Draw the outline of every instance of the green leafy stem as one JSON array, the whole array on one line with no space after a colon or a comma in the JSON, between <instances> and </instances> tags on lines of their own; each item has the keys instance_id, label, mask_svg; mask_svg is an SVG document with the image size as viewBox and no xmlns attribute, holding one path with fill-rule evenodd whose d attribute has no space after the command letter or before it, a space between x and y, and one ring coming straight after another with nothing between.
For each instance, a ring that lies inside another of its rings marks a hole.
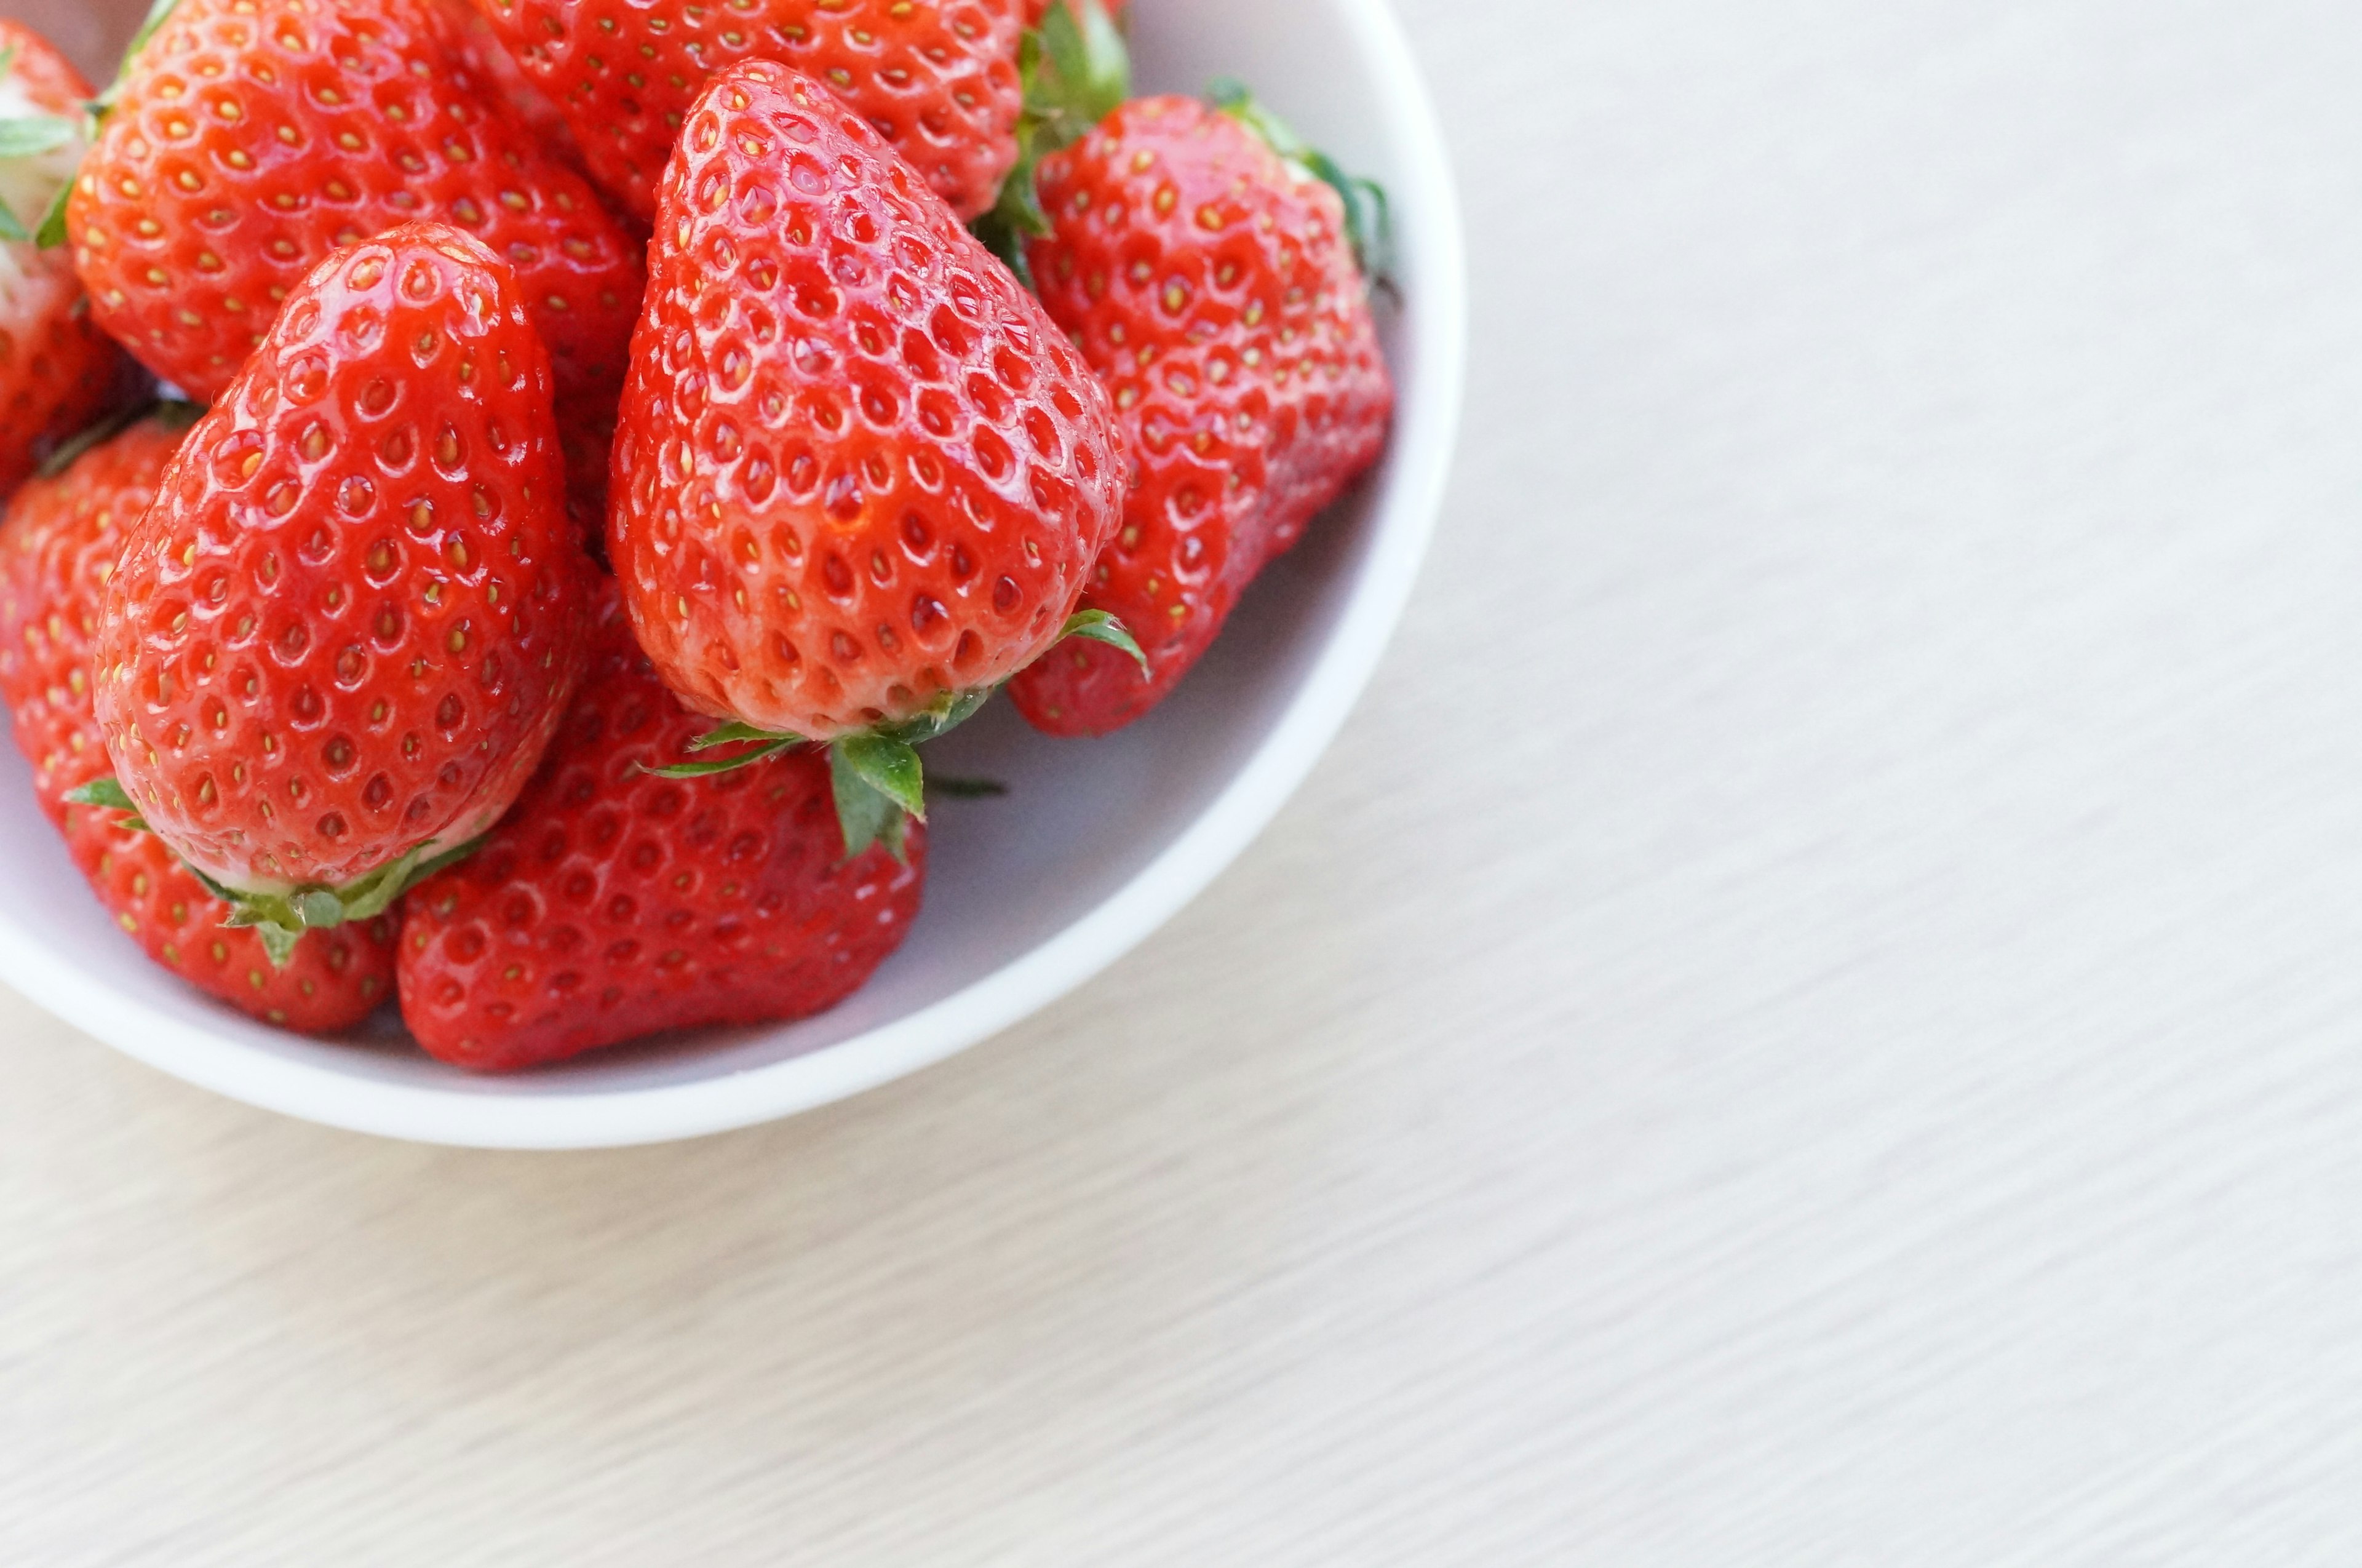
<instances>
[{"instance_id":1,"label":"green leafy stem","mask_svg":"<svg viewBox=\"0 0 2362 1568\"><path fill-rule=\"evenodd\" d=\"M95 138L98 129L119 98L132 63L177 6L180 0L154 0L150 9L127 46L116 77L98 96L83 104L77 116L71 117L48 115L18 116L0 121L0 162L44 155L80 138L84 144ZM61 182L45 213L28 235L19 215L0 201L0 239L17 241L32 239L44 250L62 244L66 237L66 208L75 182L72 175ZM16 50L0 51L0 78L14 66Z\"/></svg>"},{"instance_id":2,"label":"green leafy stem","mask_svg":"<svg viewBox=\"0 0 2362 1568\"><path fill-rule=\"evenodd\" d=\"M306 885L284 892L262 893L230 888L192 865L188 867L207 891L228 906L224 926L256 930L274 967L284 967L304 933L370 919L384 912L406 889L475 854L485 840L481 836L456 847L430 855L424 845L343 886ZM110 774L93 780L64 795L68 802L128 813L119 825L137 831L152 831L118 779Z\"/></svg>"},{"instance_id":3,"label":"green leafy stem","mask_svg":"<svg viewBox=\"0 0 2362 1568\"><path fill-rule=\"evenodd\" d=\"M973 221L973 231L1031 289L1034 286L1024 248L1027 239L1047 234L1051 228L1039 199L1036 176L1041 159L1074 143L1131 95L1131 65L1123 37L1100 0L1055 0L1040 24L1021 40L1020 68L1024 101L1017 132L1019 156L992 208Z\"/></svg>"},{"instance_id":4,"label":"green leafy stem","mask_svg":"<svg viewBox=\"0 0 2362 1568\"><path fill-rule=\"evenodd\" d=\"M827 743L833 798L847 861L882 842L898 862L905 859L907 823L926 820L928 787L917 746L951 731L981 708L997 688L942 693L927 709L911 718ZM688 743L693 754L740 745L748 748L720 758L703 758L646 771L672 779L708 778L763 761L812 743L800 735L730 722ZM1146 656L1120 621L1103 610L1083 610L1068 617L1059 638L1076 637L1115 647L1135 660L1147 678ZM957 778L938 784L938 794L973 796L1002 793L999 786Z\"/></svg>"}]
</instances>

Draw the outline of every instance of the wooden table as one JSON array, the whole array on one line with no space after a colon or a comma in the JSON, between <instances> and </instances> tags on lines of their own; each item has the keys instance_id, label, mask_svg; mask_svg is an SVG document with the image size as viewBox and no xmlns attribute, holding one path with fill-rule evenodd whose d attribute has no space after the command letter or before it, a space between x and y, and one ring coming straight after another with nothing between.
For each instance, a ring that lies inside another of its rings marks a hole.
<instances>
[{"instance_id":1,"label":"wooden table","mask_svg":"<svg viewBox=\"0 0 2362 1568\"><path fill-rule=\"evenodd\" d=\"M1470 426L1444 532L1397 646L1338 747L1270 834L1173 926L1080 995L942 1069L791 1124L686 1146L559 1158L437 1152L314 1130L185 1089L0 998L0 1558L20 1563L1776 1564L2350 1563L2362 1559L2362 28L2348 6L2299 4L1404 0L1456 141L1479 287Z\"/></svg>"}]
</instances>

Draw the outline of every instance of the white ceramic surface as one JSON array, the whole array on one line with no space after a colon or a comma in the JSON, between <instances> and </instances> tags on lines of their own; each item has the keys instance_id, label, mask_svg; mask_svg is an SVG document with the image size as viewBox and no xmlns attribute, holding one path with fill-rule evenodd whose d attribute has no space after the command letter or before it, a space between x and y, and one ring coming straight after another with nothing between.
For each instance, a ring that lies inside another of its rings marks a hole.
<instances>
[{"instance_id":1,"label":"white ceramic surface","mask_svg":"<svg viewBox=\"0 0 2362 1568\"><path fill-rule=\"evenodd\" d=\"M316 1043L264 1027L187 988L146 961L90 898L33 803L27 769L10 750L0 772L0 979L99 1038L167 1073L261 1107L348 1129L431 1142L497 1147L565 1148L655 1142L754 1124L844 1097L948 1056L1068 992L1136 944L1206 885L1267 823L1335 733L1374 668L1407 596L1440 503L1460 407L1466 314L1459 220L1444 154L1415 64L1382 0L1134 0L1133 50L1141 91L1197 91L1214 75L1236 74L1343 164L1383 180L1395 204L1401 305L1382 322L1400 400L1386 460L1248 594L1212 655L1152 718L1104 741L1054 742L1031 733L1002 702L929 750L932 767L1008 781L1005 800L945 803L936 811L925 911L904 946L859 995L828 1015L796 1024L686 1034L514 1077L478 1078L430 1060L408 1045L390 1008L357 1040Z\"/></svg>"}]
</instances>

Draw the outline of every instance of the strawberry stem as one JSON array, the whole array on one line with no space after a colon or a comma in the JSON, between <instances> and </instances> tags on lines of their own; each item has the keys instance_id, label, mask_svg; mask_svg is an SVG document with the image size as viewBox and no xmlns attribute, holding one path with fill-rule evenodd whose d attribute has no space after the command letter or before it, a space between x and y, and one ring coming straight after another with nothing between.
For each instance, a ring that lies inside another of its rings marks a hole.
<instances>
[{"instance_id":1,"label":"strawberry stem","mask_svg":"<svg viewBox=\"0 0 2362 1568\"><path fill-rule=\"evenodd\" d=\"M925 819L925 783L917 746L955 728L979 709L996 689L990 687L966 691L940 693L927 708L910 719L829 741L832 782L848 860L881 839L899 861L903 856L904 824L909 818ZM687 744L693 754L733 744L755 743L750 749L724 758L686 762L642 770L666 778L690 779L710 777L763 761L810 743L802 736L734 722L723 723Z\"/></svg>"},{"instance_id":2,"label":"strawberry stem","mask_svg":"<svg viewBox=\"0 0 2362 1568\"><path fill-rule=\"evenodd\" d=\"M77 129L85 142L95 141L99 127L117 103L138 55L177 6L181 0L155 0L124 50L116 76L97 97L86 103ZM40 249L51 249L65 242L67 205L79 176L78 170L61 182L32 237Z\"/></svg>"},{"instance_id":3,"label":"strawberry stem","mask_svg":"<svg viewBox=\"0 0 2362 1568\"><path fill-rule=\"evenodd\" d=\"M1024 248L1027 238L1049 233L1050 225L1039 199L1036 177L1040 159L1074 143L1131 95L1131 67L1122 35L1100 0L1054 0L1040 25L1021 40L1020 64L1025 102L1017 130L1019 155L993 208L973 220L972 229L1028 288L1034 287Z\"/></svg>"},{"instance_id":4,"label":"strawberry stem","mask_svg":"<svg viewBox=\"0 0 2362 1568\"><path fill-rule=\"evenodd\" d=\"M384 912L409 888L475 854L489 834L431 855L428 845L421 844L391 862L341 887L311 884L282 892L261 892L234 889L182 859L201 885L228 908L223 926L256 930L275 969L284 967L304 931L371 919ZM64 795L69 803L130 813L118 825L137 831L151 831L116 776L103 775Z\"/></svg>"},{"instance_id":5,"label":"strawberry stem","mask_svg":"<svg viewBox=\"0 0 2362 1568\"><path fill-rule=\"evenodd\" d=\"M0 162L39 157L72 141L79 128L73 120L49 115L33 115L0 119ZM20 217L7 203L0 200L0 240L21 242L32 237ZM13 59L13 50L0 60L0 77L4 77Z\"/></svg>"}]
</instances>

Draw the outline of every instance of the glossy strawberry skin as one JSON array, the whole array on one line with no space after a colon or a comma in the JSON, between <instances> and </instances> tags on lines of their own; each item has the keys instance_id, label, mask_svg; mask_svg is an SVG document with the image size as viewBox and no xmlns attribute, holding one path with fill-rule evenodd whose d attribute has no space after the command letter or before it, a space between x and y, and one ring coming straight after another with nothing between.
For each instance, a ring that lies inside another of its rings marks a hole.
<instances>
[{"instance_id":1,"label":"glossy strawberry skin","mask_svg":"<svg viewBox=\"0 0 2362 1568\"><path fill-rule=\"evenodd\" d=\"M64 252L41 250L30 241L0 241L0 499L28 479L45 450L100 416L121 391L128 367L119 348L94 324L81 283ZM14 59L0 86L4 112L37 112L72 119L92 90L72 65L36 33L16 22L0 18L0 53L14 50ZM42 218L40 181L31 179L12 191L11 212L29 233Z\"/></svg>"},{"instance_id":2,"label":"glossy strawberry skin","mask_svg":"<svg viewBox=\"0 0 2362 1568\"><path fill-rule=\"evenodd\" d=\"M444 221L470 233L513 266L565 389L612 387L619 378L643 280L636 243L581 177L541 148L464 66L464 42L433 0L184 0L142 51L76 181L67 216L73 258L100 324L160 376L203 402L217 396L266 331L286 295L330 251L412 221Z\"/></svg>"},{"instance_id":3,"label":"glossy strawberry skin","mask_svg":"<svg viewBox=\"0 0 2362 1568\"><path fill-rule=\"evenodd\" d=\"M658 1031L789 1019L822 1011L857 989L900 942L919 910L925 862L924 827L910 827L903 865L877 845L844 864L825 757L803 751L713 778L672 781L648 771L682 760L708 723L682 707L656 677L612 596L583 687L535 780L479 855L410 891L400 967L402 1010L414 1037L435 1056L480 1071L506 1071L544 1064Z\"/></svg>"},{"instance_id":4,"label":"glossy strawberry skin","mask_svg":"<svg viewBox=\"0 0 2362 1568\"><path fill-rule=\"evenodd\" d=\"M589 566L568 522L547 364L505 265L448 226L419 224L337 253L297 287L261 348L185 440L107 585L99 647L96 707L121 783L151 824L191 863L229 888L256 893L344 885L424 844L449 849L484 831L522 789L563 711L579 668Z\"/></svg>"},{"instance_id":5,"label":"glossy strawberry skin","mask_svg":"<svg viewBox=\"0 0 2362 1568\"><path fill-rule=\"evenodd\" d=\"M118 925L153 959L216 998L267 1021L307 1032L336 1032L356 1024L392 995L397 920L389 916L328 932L301 945L285 968L274 967L256 933L222 927L227 911L156 836L123 826L117 812L67 803L64 795L111 768L92 708L91 659L103 588L129 525L146 508L183 430L151 418L138 423L82 457L61 476L34 480L19 491L0 531L0 697L10 712L17 745L33 765L37 801L65 838L71 856Z\"/></svg>"},{"instance_id":6,"label":"glossy strawberry skin","mask_svg":"<svg viewBox=\"0 0 2362 1568\"><path fill-rule=\"evenodd\" d=\"M1016 156L1015 128L1022 101L1017 65L1019 0L748 0L743 5L683 4L681 0L477 0L480 8L519 61L569 117L591 175L643 220L652 217L667 160L691 105L712 74L745 60L777 61L826 85L875 127L965 218L988 208Z\"/></svg>"},{"instance_id":7,"label":"glossy strawberry skin","mask_svg":"<svg viewBox=\"0 0 2362 1568\"><path fill-rule=\"evenodd\" d=\"M694 707L765 730L824 740L911 717L942 694L992 687L1054 642L1121 510L1120 437L1105 392L1035 302L860 120L794 72L756 61L719 76L692 113L665 192L614 456L609 545L636 629L662 675Z\"/></svg>"},{"instance_id":8,"label":"glossy strawberry skin","mask_svg":"<svg viewBox=\"0 0 2362 1568\"><path fill-rule=\"evenodd\" d=\"M1053 734L1101 734L1134 721L1167 695L1216 637L1241 592L1383 450L1394 393L1334 191L1294 170L1236 119L1189 98L1166 97L1128 103L1073 148L1043 160L1038 187L1054 231L1030 244L1028 259L1050 315L1072 337L1115 398L1135 474L1120 532L1095 564L1084 604L1111 613L1131 631L1150 660L1147 682L1130 658L1103 645L1072 641L1016 679L1010 693L1029 721Z\"/></svg>"}]
</instances>

